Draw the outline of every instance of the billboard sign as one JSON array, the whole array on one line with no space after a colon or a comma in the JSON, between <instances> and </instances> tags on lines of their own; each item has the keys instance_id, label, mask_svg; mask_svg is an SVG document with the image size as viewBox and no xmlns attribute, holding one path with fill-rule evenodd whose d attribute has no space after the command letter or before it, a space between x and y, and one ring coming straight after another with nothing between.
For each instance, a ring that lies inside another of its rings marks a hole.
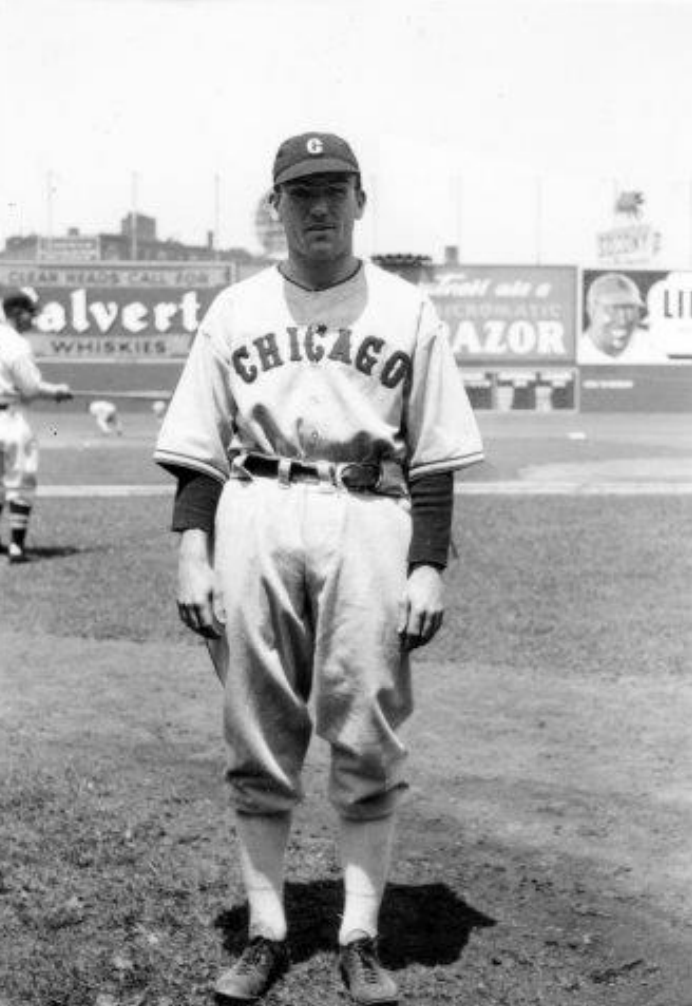
<instances>
[{"instance_id":1,"label":"billboard sign","mask_svg":"<svg viewBox=\"0 0 692 1006\"><path fill-rule=\"evenodd\" d=\"M636 366L684 365L692 363L692 271L628 270L584 270L582 280L582 330L579 340L577 358L581 365Z\"/></svg>"},{"instance_id":2,"label":"billboard sign","mask_svg":"<svg viewBox=\"0 0 692 1006\"><path fill-rule=\"evenodd\" d=\"M37 244L37 258L42 261L61 262L95 262L101 259L100 236L92 236L70 235L61 237L39 237Z\"/></svg>"},{"instance_id":3,"label":"billboard sign","mask_svg":"<svg viewBox=\"0 0 692 1006\"><path fill-rule=\"evenodd\" d=\"M566 364L574 361L576 324L575 312L576 292L576 269L572 267L526 266L489 266L443 267L437 270L434 281L423 285L449 329L450 339L457 361L461 364L482 362L486 364Z\"/></svg>"},{"instance_id":4,"label":"billboard sign","mask_svg":"<svg viewBox=\"0 0 692 1006\"><path fill-rule=\"evenodd\" d=\"M620 226L601 232L597 236L598 256L601 261L616 264L650 263L661 250L661 233L648 224L640 223L630 225Z\"/></svg>"},{"instance_id":5,"label":"billboard sign","mask_svg":"<svg viewBox=\"0 0 692 1006\"><path fill-rule=\"evenodd\" d=\"M39 294L42 307L31 341L37 356L43 359L60 360L114 360L173 359L185 357L200 321L219 289L230 281L229 268L225 265L184 263L147 265L140 263L127 264L67 265L59 263L4 263L0 264L0 283L2 287L33 286Z\"/></svg>"}]
</instances>

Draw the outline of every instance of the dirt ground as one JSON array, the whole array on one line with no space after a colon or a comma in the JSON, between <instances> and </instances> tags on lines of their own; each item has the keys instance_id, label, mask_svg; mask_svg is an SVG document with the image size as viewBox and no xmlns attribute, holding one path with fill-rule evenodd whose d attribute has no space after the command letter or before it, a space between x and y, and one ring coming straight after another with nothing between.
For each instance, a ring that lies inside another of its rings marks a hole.
<instances>
[{"instance_id":1,"label":"dirt ground","mask_svg":"<svg viewBox=\"0 0 692 1006\"><path fill-rule=\"evenodd\" d=\"M461 499L454 529L461 557L448 571L449 606L443 635L416 659L417 711L403 732L410 749L410 790L399 826L395 863L383 913L383 957L399 978L403 1002L423 1006L692 1006L692 619L689 614L692 514L689 498L523 499L476 497ZM203 648L181 630L171 610L175 548L166 530L167 500L43 500L36 514L34 563L0 571L0 753L3 814L0 835L0 1005L7 1006L193 1006L207 1002L213 977L243 943L245 909L225 806L218 688ZM267 1000L273 1006L323 1006L344 1001L334 970L333 946L341 903L331 812L325 800L327 753L318 741L311 750L306 776L307 800L298 813L289 855L288 905L293 935L293 969ZM578 445L548 435L542 441L493 429L494 478L521 477L539 458L556 465L615 462L620 474L628 457L655 459L688 457L685 434L665 440L652 422L648 442L629 443L616 423L602 441L590 430L587 457L574 458ZM108 449L117 459L126 482L137 474L137 444ZM51 476L67 483L76 473L63 455ZM90 447L78 462L102 482L102 454L89 469Z\"/></svg>"}]
</instances>

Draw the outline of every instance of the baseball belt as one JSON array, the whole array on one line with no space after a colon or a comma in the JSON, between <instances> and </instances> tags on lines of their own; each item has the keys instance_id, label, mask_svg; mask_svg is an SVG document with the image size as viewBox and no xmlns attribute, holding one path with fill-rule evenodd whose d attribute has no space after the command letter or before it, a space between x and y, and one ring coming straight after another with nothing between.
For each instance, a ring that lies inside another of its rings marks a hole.
<instances>
[{"instance_id":1,"label":"baseball belt","mask_svg":"<svg viewBox=\"0 0 692 1006\"><path fill-rule=\"evenodd\" d=\"M408 492L402 468L398 462L390 461L367 463L318 461L312 462L284 457L273 457L250 452L236 454L232 459L232 473L238 477L257 477L276 478L280 485L287 486L292 482L320 483L355 492L373 492L385 495L406 496Z\"/></svg>"}]
</instances>

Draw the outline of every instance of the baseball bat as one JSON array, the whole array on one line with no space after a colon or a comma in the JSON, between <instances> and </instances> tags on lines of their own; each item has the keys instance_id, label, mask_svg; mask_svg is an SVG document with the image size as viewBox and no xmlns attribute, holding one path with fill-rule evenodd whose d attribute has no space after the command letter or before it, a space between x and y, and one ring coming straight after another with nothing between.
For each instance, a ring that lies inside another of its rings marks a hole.
<instances>
[{"instance_id":1,"label":"baseball bat","mask_svg":"<svg viewBox=\"0 0 692 1006\"><path fill-rule=\"evenodd\" d=\"M139 391L118 391L107 389L98 390L84 389L72 389L72 396L76 398L100 398L108 400L113 399L122 399L161 400L168 401L173 396L170 391L147 390Z\"/></svg>"}]
</instances>

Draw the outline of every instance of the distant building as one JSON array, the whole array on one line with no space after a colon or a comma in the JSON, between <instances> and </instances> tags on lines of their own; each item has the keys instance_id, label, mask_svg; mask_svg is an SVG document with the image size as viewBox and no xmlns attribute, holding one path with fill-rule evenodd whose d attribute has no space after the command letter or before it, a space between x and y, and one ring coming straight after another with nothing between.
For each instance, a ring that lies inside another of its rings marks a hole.
<instances>
[{"instance_id":1,"label":"distant building","mask_svg":"<svg viewBox=\"0 0 692 1006\"><path fill-rule=\"evenodd\" d=\"M69 228L66 235L51 237L35 234L23 236L11 236L7 238L4 250L0 251L0 258L21 261L142 261L215 261L234 262L242 266L260 267L268 261L262 256L256 256L243 248L216 249L213 231L208 231L206 243L197 245L173 239L161 239L157 237L157 223L154 217L139 213L129 213L122 219L120 232L103 232L96 234L81 234L78 228Z\"/></svg>"}]
</instances>

